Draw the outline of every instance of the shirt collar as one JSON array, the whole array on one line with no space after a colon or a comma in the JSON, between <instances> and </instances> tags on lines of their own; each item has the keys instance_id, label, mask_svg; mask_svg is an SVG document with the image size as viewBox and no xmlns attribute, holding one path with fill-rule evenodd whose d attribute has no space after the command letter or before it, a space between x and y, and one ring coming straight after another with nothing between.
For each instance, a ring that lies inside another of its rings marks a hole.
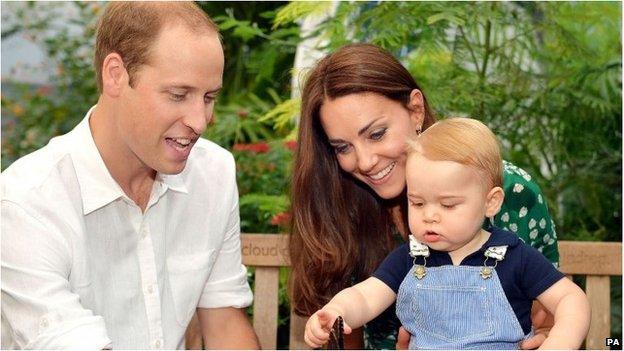
<instances>
[{"instance_id":1,"label":"shirt collar","mask_svg":"<svg viewBox=\"0 0 624 351\"><path fill-rule=\"evenodd\" d=\"M484 251L488 248L494 246L502 246L506 245L510 247L517 245L520 241L519 237L515 234L505 230L493 226L487 229L491 232L490 237L482 247L481 250Z\"/></svg>"},{"instance_id":2,"label":"shirt collar","mask_svg":"<svg viewBox=\"0 0 624 351\"><path fill-rule=\"evenodd\" d=\"M97 148L90 129L89 119L96 106L93 106L87 113L83 119L72 132L71 145L71 153L73 162L80 188L83 205L83 214L86 215L118 199L123 197L127 198L124 192L110 174ZM182 174L172 175L165 175L158 173L155 181L163 184L161 195L168 189L184 193L188 193Z\"/></svg>"}]
</instances>

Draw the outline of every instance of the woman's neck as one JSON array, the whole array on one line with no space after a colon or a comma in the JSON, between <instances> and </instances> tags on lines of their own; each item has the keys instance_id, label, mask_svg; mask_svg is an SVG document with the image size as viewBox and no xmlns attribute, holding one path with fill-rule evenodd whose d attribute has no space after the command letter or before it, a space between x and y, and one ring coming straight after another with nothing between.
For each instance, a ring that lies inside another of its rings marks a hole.
<instances>
[{"instance_id":1,"label":"woman's neck","mask_svg":"<svg viewBox=\"0 0 624 351\"><path fill-rule=\"evenodd\" d=\"M405 241L407 241L409 230L405 224L403 210L399 204L398 204L389 208L392 220L396 227L398 231L401 235Z\"/></svg>"}]
</instances>

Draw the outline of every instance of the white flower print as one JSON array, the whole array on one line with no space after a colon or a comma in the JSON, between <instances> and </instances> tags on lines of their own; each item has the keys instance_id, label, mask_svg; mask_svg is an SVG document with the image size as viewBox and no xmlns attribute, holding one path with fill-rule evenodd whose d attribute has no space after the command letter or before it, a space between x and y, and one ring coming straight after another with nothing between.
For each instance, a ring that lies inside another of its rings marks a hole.
<instances>
[{"instance_id":1,"label":"white flower print","mask_svg":"<svg viewBox=\"0 0 624 351\"><path fill-rule=\"evenodd\" d=\"M504 222L508 222L510 217L509 218L509 214L510 213L506 212L501 216L501 220Z\"/></svg>"},{"instance_id":2,"label":"white flower print","mask_svg":"<svg viewBox=\"0 0 624 351\"><path fill-rule=\"evenodd\" d=\"M541 204L543 204L543 199L541 194L538 194L538 202Z\"/></svg>"},{"instance_id":3,"label":"white flower print","mask_svg":"<svg viewBox=\"0 0 624 351\"><path fill-rule=\"evenodd\" d=\"M531 177L529 174L524 174L523 177L525 180L530 181L531 181L532 178Z\"/></svg>"},{"instance_id":4,"label":"white flower print","mask_svg":"<svg viewBox=\"0 0 624 351\"><path fill-rule=\"evenodd\" d=\"M529 234L530 239L534 240L534 238L535 240L538 234L538 230L537 229L533 229Z\"/></svg>"},{"instance_id":5,"label":"white flower print","mask_svg":"<svg viewBox=\"0 0 624 351\"><path fill-rule=\"evenodd\" d=\"M520 218L524 217L528 213L528 209L526 207L522 207L519 212L519 216Z\"/></svg>"},{"instance_id":6,"label":"white flower print","mask_svg":"<svg viewBox=\"0 0 624 351\"><path fill-rule=\"evenodd\" d=\"M548 243L550 239L551 239L549 234L545 234L547 235L544 235L543 240L544 243Z\"/></svg>"},{"instance_id":7,"label":"white flower print","mask_svg":"<svg viewBox=\"0 0 624 351\"><path fill-rule=\"evenodd\" d=\"M524 188L524 186L522 184L516 183L513 188L513 192L518 193L520 193Z\"/></svg>"},{"instance_id":8,"label":"white flower print","mask_svg":"<svg viewBox=\"0 0 624 351\"><path fill-rule=\"evenodd\" d=\"M548 242L549 247L550 245L554 245L555 244L555 240L551 238Z\"/></svg>"},{"instance_id":9,"label":"white flower print","mask_svg":"<svg viewBox=\"0 0 624 351\"><path fill-rule=\"evenodd\" d=\"M532 218L532 220L531 218L528 224L528 228L530 229L533 229L536 225L537 224L536 220Z\"/></svg>"},{"instance_id":10,"label":"white flower print","mask_svg":"<svg viewBox=\"0 0 624 351\"><path fill-rule=\"evenodd\" d=\"M540 228L545 229L546 225L546 223L545 219L542 218L539 223Z\"/></svg>"},{"instance_id":11,"label":"white flower print","mask_svg":"<svg viewBox=\"0 0 624 351\"><path fill-rule=\"evenodd\" d=\"M517 233L518 227L516 223L515 223L511 223L509 226L510 230L515 233L516 231Z\"/></svg>"}]
</instances>

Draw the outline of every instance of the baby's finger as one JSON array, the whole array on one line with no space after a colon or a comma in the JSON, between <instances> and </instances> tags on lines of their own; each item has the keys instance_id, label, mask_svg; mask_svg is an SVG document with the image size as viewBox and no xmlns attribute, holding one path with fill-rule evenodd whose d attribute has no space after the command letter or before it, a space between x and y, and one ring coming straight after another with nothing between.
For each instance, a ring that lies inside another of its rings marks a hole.
<instances>
[{"instance_id":1,"label":"baby's finger","mask_svg":"<svg viewBox=\"0 0 624 351\"><path fill-rule=\"evenodd\" d=\"M307 333L304 336L304 340L306 344L312 348L319 348L322 346L310 340Z\"/></svg>"},{"instance_id":2,"label":"baby's finger","mask_svg":"<svg viewBox=\"0 0 624 351\"><path fill-rule=\"evenodd\" d=\"M352 330L352 328L345 322L343 322L343 330L344 334L351 334Z\"/></svg>"},{"instance_id":3,"label":"baby's finger","mask_svg":"<svg viewBox=\"0 0 624 351\"><path fill-rule=\"evenodd\" d=\"M336 318L337 317L331 314L331 313L325 310L319 310L317 313L318 320L321 325L322 326L326 328L330 328Z\"/></svg>"}]
</instances>

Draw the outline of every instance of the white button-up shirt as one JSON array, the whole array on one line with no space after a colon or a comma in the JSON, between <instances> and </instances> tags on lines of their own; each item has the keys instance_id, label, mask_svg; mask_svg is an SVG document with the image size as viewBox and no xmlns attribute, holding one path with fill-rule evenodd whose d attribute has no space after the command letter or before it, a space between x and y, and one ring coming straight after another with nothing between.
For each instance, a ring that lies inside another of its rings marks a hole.
<instances>
[{"instance_id":1,"label":"white button-up shirt","mask_svg":"<svg viewBox=\"0 0 624 351\"><path fill-rule=\"evenodd\" d=\"M246 269L241 262L239 214L233 155L211 142L200 138L193 148L184 171L177 175L157 174L145 213L127 197L109 173L95 145L88 122L91 110L78 126L68 134L52 139L47 146L18 160L2 173L1 230L2 348L66 349L75 348L171 349L184 347L184 333L196 308L245 307L252 303L252 294L246 279Z\"/></svg>"}]
</instances>

